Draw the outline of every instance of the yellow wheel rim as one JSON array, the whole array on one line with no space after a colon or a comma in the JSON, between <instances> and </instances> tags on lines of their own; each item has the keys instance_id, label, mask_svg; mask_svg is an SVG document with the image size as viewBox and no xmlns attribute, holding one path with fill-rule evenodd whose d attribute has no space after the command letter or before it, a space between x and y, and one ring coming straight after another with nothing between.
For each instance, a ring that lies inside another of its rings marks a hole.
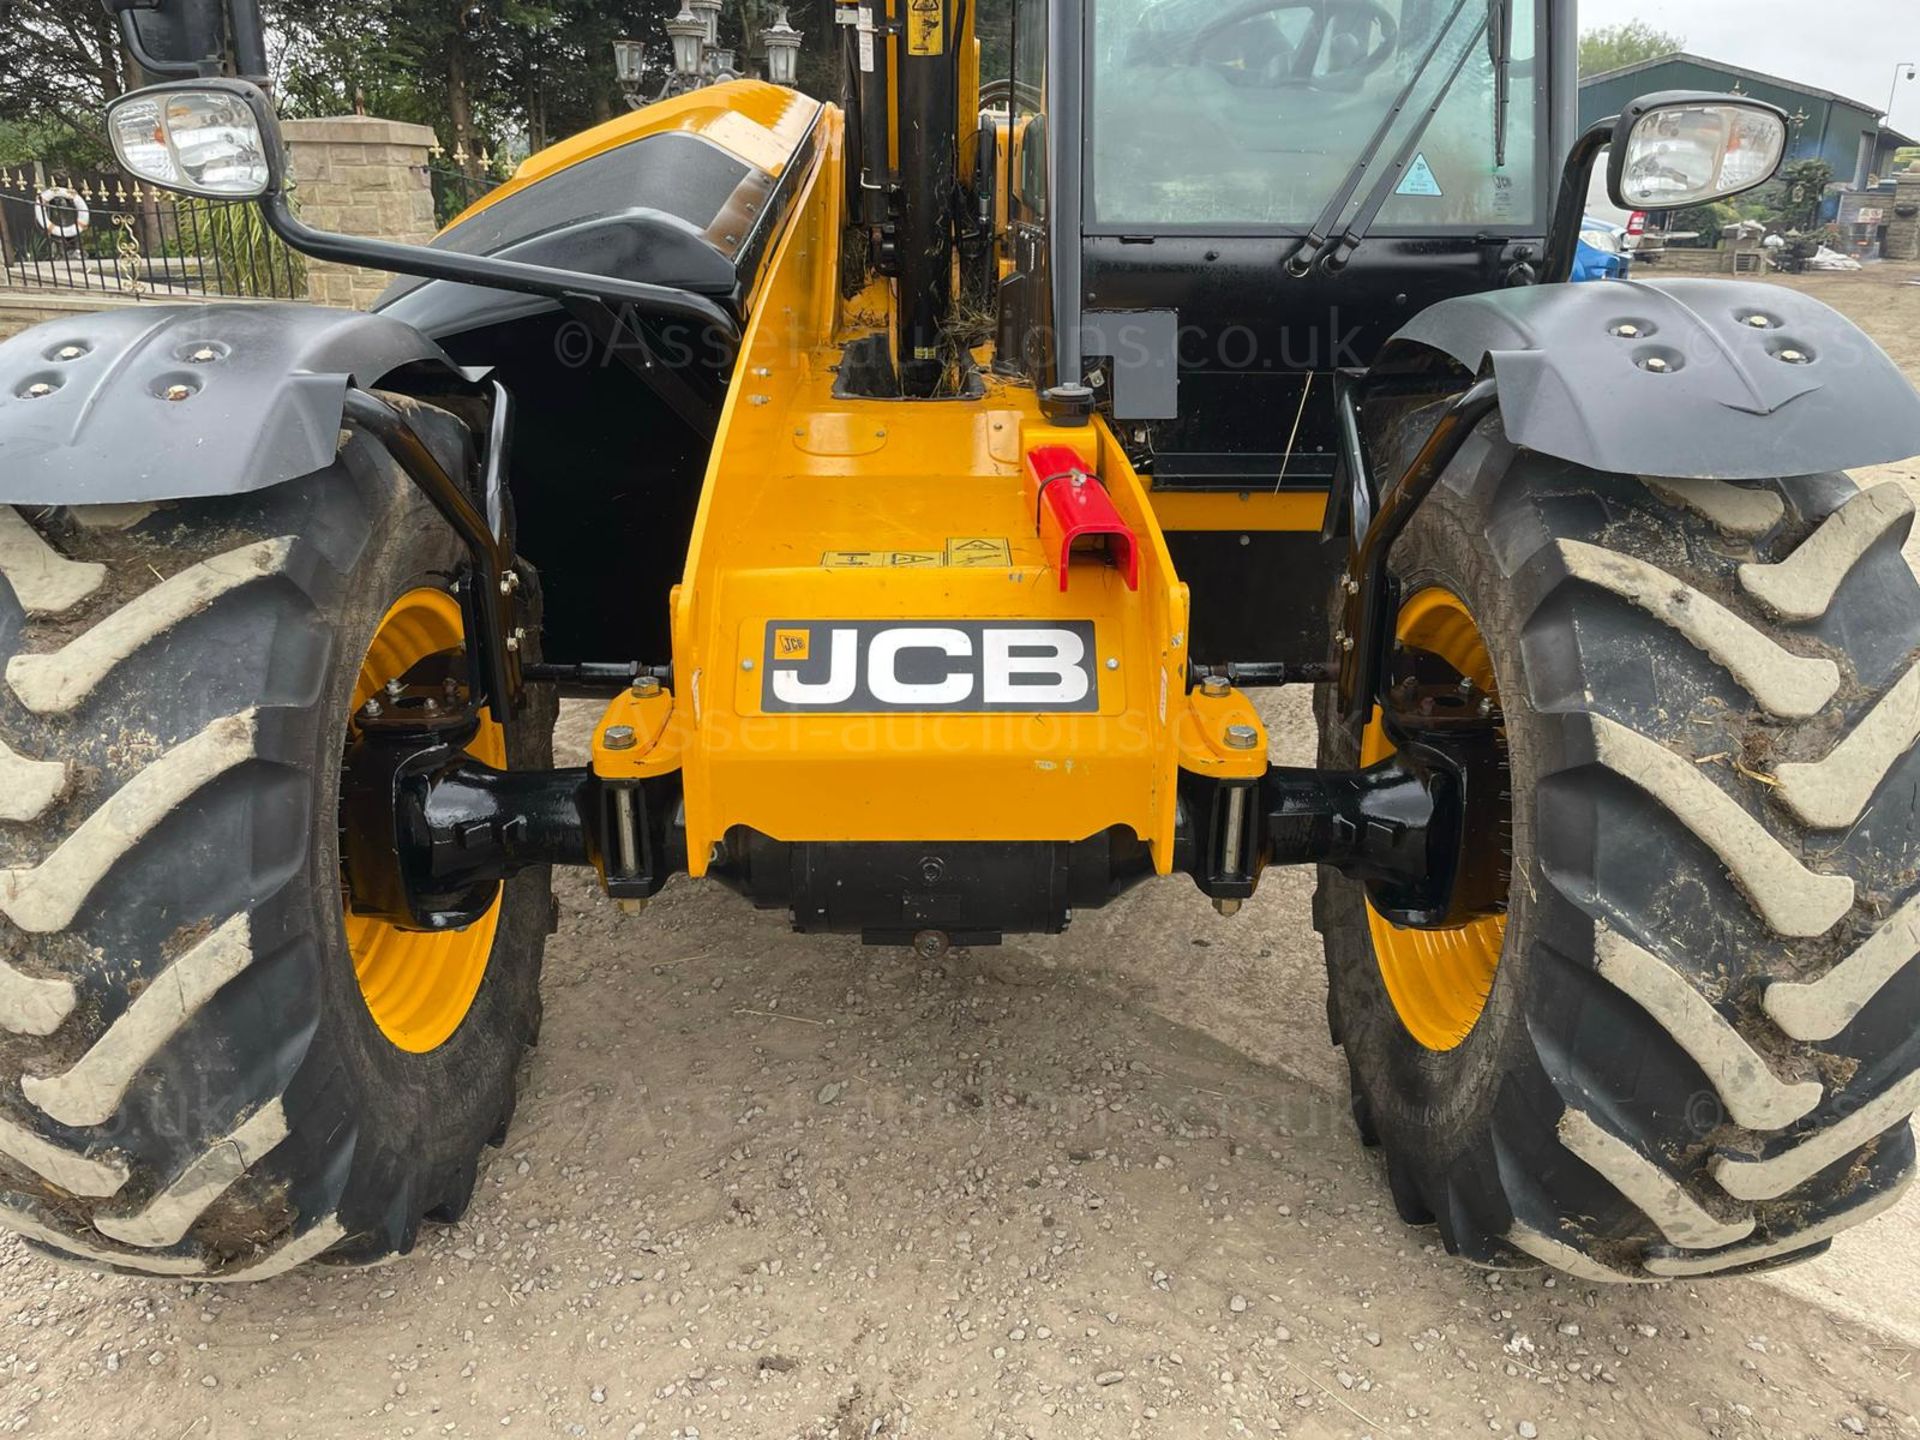
<instances>
[{"instance_id":1,"label":"yellow wheel rim","mask_svg":"<svg viewBox=\"0 0 1920 1440\"><path fill-rule=\"evenodd\" d=\"M1465 1041L1484 1010L1501 957L1506 929L1505 915L1490 916L1451 930L1415 930L1392 925L1368 904L1368 918L1373 950L1386 989L1405 1028L1420 1044L1434 1051L1451 1051ZM1463 600L1448 590L1434 586L1414 594L1401 609L1396 632L1402 643L1440 656L1487 694L1498 695L1488 649ZM1362 762L1370 766L1394 752L1377 707L1362 736Z\"/></svg>"},{"instance_id":2,"label":"yellow wheel rim","mask_svg":"<svg viewBox=\"0 0 1920 1440\"><path fill-rule=\"evenodd\" d=\"M501 904L498 894L482 919L463 930L434 933L407 931L381 920L345 913L345 933L363 998L380 1031L398 1048L413 1053L427 1053L444 1043L464 1020L480 987L498 926ZM465 639L459 602L443 591L420 587L398 598L381 621L362 667L353 699L356 711L390 679L398 677L428 655L462 647ZM477 759L501 769L506 763L504 729L487 713L468 749Z\"/></svg>"}]
</instances>

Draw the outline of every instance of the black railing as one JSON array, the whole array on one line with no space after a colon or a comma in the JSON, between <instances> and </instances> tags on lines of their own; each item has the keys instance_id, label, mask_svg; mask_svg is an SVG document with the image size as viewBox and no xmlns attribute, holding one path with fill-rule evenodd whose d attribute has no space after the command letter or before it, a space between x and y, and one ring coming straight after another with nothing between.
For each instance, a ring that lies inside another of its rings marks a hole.
<instances>
[{"instance_id":1,"label":"black railing","mask_svg":"<svg viewBox=\"0 0 1920 1440\"><path fill-rule=\"evenodd\" d=\"M428 169L434 200L437 224L444 228L463 212L503 183L489 173L470 175L460 169L434 165Z\"/></svg>"},{"instance_id":2,"label":"black railing","mask_svg":"<svg viewBox=\"0 0 1920 1440\"><path fill-rule=\"evenodd\" d=\"M107 292L138 296L203 296L306 298L304 263L265 227L257 206L250 202L204 200L173 195L119 175L45 176L33 167L0 168L0 288Z\"/></svg>"}]
</instances>

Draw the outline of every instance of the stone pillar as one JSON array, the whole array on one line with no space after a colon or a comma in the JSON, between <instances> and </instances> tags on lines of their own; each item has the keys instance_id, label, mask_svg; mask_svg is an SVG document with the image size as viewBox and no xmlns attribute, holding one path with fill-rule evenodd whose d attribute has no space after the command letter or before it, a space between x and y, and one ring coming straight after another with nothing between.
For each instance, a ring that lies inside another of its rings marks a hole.
<instances>
[{"instance_id":1,"label":"stone pillar","mask_svg":"<svg viewBox=\"0 0 1920 1440\"><path fill-rule=\"evenodd\" d=\"M434 205L427 166L437 138L430 127L363 116L286 120L281 123L288 147L294 201L304 222L322 230L417 243L427 242L436 232ZM389 273L308 259L307 264L309 298L315 303L365 309L391 282Z\"/></svg>"},{"instance_id":2,"label":"stone pillar","mask_svg":"<svg viewBox=\"0 0 1920 1440\"><path fill-rule=\"evenodd\" d=\"M1887 220L1883 258L1890 260L1920 261L1920 162L1895 177L1896 187L1892 208Z\"/></svg>"}]
</instances>

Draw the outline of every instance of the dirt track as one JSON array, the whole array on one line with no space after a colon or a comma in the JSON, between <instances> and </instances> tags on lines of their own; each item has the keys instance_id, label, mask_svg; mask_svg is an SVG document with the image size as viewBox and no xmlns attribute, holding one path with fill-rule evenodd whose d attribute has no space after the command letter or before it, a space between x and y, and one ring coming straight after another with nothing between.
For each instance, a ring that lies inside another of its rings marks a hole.
<instances>
[{"instance_id":1,"label":"dirt track","mask_svg":"<svg viewBox=\"0 0 1920 1440\"><path fill-rule=\"evenodd\" d=\"M467 1221L427 1235L415 1257L377 1271L304 1274L244 1290L102 1278L60 1267L0 1238L0 1432L109 1437L536 1435L691 1437L1406 1435L1903 1435L1919 1433L1920 1227L1913 1202L1787 1279L1597 1291L1543 1274L1492 1276L1461 1266L1393 1217L1379 1163L1353 1136L1337 1054L1328 1047L1305 875L1276 874L1239 918L1221 921L1191 887L1169 881L1077 921L1068 937L955 955L934 966L841 940L806 939L714 887L676 885L642 918L618 916L580 878L562 881L563 923L549 950L547 1023L508 1148L493 1157ZM1920 290L1892 270L1807 284L1859 318L1920 377ZM1304 759L1305 707L1296 696L1274 716ZM590 715L574 706L565 724L576 753ZM1919 489L1920 466L1891 467Z\"/></svg>"}]
</instances>

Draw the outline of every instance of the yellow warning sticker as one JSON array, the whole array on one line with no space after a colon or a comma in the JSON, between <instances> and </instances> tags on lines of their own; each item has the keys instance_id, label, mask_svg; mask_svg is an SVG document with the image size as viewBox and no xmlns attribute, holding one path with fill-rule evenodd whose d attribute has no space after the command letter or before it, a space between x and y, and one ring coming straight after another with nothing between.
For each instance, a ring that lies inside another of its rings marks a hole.
<instances>
[{"instance_id":1,"label":"yellow warning sticker","mask_svg":"<svg viewBox=\"0 0 1920 1440\"><path fill-rule=\"evenodd\" d=\"M1010 544L1005 537L950 537L946 546L946 564L958 568L984 567L1010 568L1012 563Z\"/></svg>"},{"instance_id":2,"label":"yellow warning sticker","mask_svg":"<svg viewBox=\"0 0 1920 1440\"><path fill-rule=\"evenodd\" d=\"M907 37L909 54L920 56L936 56L944 53L945 0L908 0L907 13Z\"/></svg>"},{"instance_id":3,"label":"yellow warning sticker","mask_svg":"<svg viewBox=\"0 0 1920 1440\"><path fill-rule=\"evenodd\" d=\"M945 551L937 550L836 550L823 553L820 564L827 568L923 568L940 567L947 563Z\"/></svg>"},{"instance_id":4,"label":"yellow warning sticker","mask_svg":"<svg viewBox=\"0 0 1920 1440\"><path fill-rule=\"evenodd\" d=\"M776 660L803 661L810 659L810 631L806 629L776 629L773 638L773 655Z\"/></svg>"}]
</instances>

